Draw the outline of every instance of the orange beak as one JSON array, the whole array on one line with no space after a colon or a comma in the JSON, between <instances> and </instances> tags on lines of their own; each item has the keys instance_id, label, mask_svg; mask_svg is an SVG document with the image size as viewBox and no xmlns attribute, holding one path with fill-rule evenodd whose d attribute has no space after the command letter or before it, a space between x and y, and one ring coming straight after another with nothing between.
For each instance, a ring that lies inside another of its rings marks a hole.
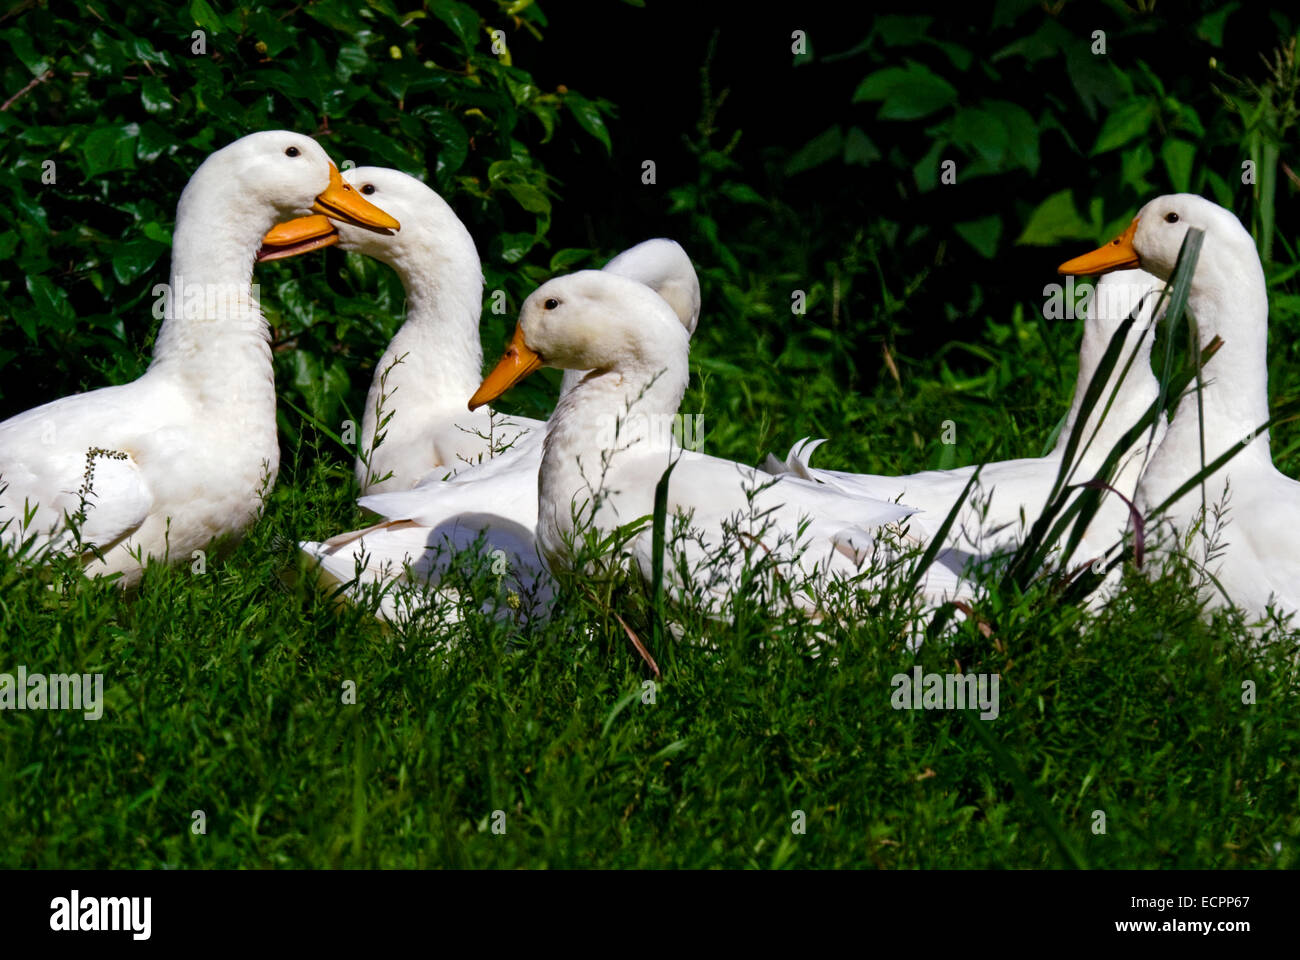
<instances>
[{"instance_id":1,"label":"orange beak","mask_svg":"<svg viewBox=\"0 0 1300 960\"><path fill-rule=\"evenodd\" d=\"M1132 244L1139 220L1135 218L1126 230L1118 237L1102 247L1061 264L1058 268L1059 274L1083 276L1103 274L1115 270L1139 265L1139 255Z\"/></svg>"},{"instance_id":2,"label":"orange beak","mask_svg":"<svg viewBox=\"0 0 1300 960\"><path fill-rule=\"evenodd\" d=\"M400 229L400 222L362 197L342 179L338 169L331 162L329 185L318 197L312 207L316 214L279 224L266 234L256 259L261 262L288 258L339 243L339 238L333 220L360 226L384 235L391 235L393 231Z\"/></svg>"},{"instance_id":3,"label":"orange beak","mask_svg":"<svg viewBox=\"0 0 1300 960\"><path fill-rule=\"evenodd\" d=\"M279 224L265 235L262 246L257 255L257 262L263 262L287 258L339 243L339 235L330 219L326 215L317 214Z\"/></svg>"},{"instance_id":4,"label":"orange beak","mask_svg":"<svg viewBox=\"0 0 1300 960\"><path fill-rule=\"evenodd\" d=\"M543 364L543 358L525 343L522 329L517 326L505 353L496 366L483 381L469 401L468 408L472 411L496 399Z\"/></svg>"},{"instance_id":5,"label":"orange beak","mask_svg":"<svg viewBox=\"0 0 1300 960\"><path fill-rule=\"evenodd\" d=\"M331 162L329 183L325 191L318 196L312 208L315 213L327 215L333 219L363 227L382 233L401 229L398 221L366 200L342 179L337 167Z\"/></svg>"}]
</instances>

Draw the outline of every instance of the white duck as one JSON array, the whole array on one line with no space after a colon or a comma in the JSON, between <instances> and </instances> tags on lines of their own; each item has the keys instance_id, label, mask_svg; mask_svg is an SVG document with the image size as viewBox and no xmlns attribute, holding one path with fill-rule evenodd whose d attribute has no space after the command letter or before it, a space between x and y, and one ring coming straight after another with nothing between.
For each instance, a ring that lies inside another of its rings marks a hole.
<instances>
[{"instance_id":1,"label":"white duck","mask_svg":"<svg viewBox=\"0 0 1300 960\"><path fill-rule=\"evenodd\" d=\"M493 448L508 445L520 428L510 429L486 410L471 415L462 401L478 384L483 364L479 325L484 280L474 240L449 205L422 181L391 168L364 167L347 170L342 176L354 189L404 223L401 233L384 237L320 215L281 224L267 234L259 261L278 259L332 245L369 256L391 267L400 276L406 295L406 318L377 364L364 409L355 472L361 491L374 493L408 489L433 468L449 471L488 456ZM376 429L384 418L382 443L374 447Z\"/></svg>"},{"instance_id":2,"label":"white duck","mask_svg":"<svg viewBox=\"0 0 1300 960\"><path fill-rule=\"evenodd\" d=\"M1062 264L1061 273L1091 274L1137 265L1166 280L1170 277L1188 227L1204 230L1203 244L1190 287L1188 307L1195 320L1202 350L1217 335L1224 344L1205 366L1200 394L1193 388L1180 399L1166 435L1148 465L1138 489L1139 506L1147 513L1160 505L1206 465L1231 448L1245 447L1219 470L1172 504L1163 514L1193 560L1217 580L1223 592L1208 583L1201 596L1211 605L1224 606L1224 594L1253 618L1264 618L1270 606L1282 615L1300 613L1300 554L1294 534L1300 527L1300 483L1278 472L1271 460L1268 431L1255 431L1269 419L1267 387L1267 295L1264 275L1252 237L1231 212L1194 194L1161 195L1144 206L1126 232L1103 248ZM1224 509L1218 544L1211 543L1216 507Z\"/></svg>"},{"instance_id":3,"label":"white duck","mask_svg":"<svg viewBox=\"0 0 1300 960\"><path fill-rule=\"evenodd\" d=\"M421 604L424 584L438 585L455 555L483 538L485 551L494 554L503 585L525 616L548 605L552 585L533 543L537 516L537 479L545 430L538 421L512 417L508 422L527 428L511 447L479 463L463 466L450 480L444 467L437 467L414 489L362 496L358 504L386 519L366 529L341 534L321 543L303 542L303 551L318 561L325 580L334 584L400 581L397 589L384 595L379 614L391 620ZM700 289L694 269L683 249L675 241L655 238L628 249L609 261L603 270L640 282L666 300L689 336L697 326L700 309ZM402 212L404 231L414 228L421 213L408 206ZM577 371L566 371L561 388L565 393L582 375ZM479 380L453 400L460 411ZM402 586L406 581L417 585L413 597ZM452 397L435 403L435 410L449 406Z\"/></svg>"},{"instance_id":4,"label":"white duck","mask_svg":"<svg viewBox=\"0 0 1300 960\"><path fill-rule=\"evenodd\" d=\"M667 304L643 285L603 272L583 271L547 282L526 299L507 352L470 401L471 408L489 402L541 365L592 371L560 399L548 423L538 486L537 544L552 569L573 568L586 525L603 535L652 513L655 486L672 460L682 458L668 485L668 513L690 527L691 535L670 547L684 552L690 580L677 586L725 604L738 588L745 553L778 557L819 583L832 576L859 576L872 552L875 529L911 514L911 507L841 493L794 476L772 477L737 463L698 454L688 455L669 442L661 426L676 414L688 380L688 336ZM644 527L624 548L645 576L651 572L651 531ZM815 598L801 592L794 599L801 606L815 606ZM680 573L670 558L667 569Z\"/></svg>"},{"instance_id":5,"label":"white duck","mask_svg":"<svg viewBox=\"0 0 1300 960\"><path fill-rule=\"evenodd\" d=\"M323 149L309 137L286 131L266 131L245 137L210 155L186 184L177 207L170 285L150 367L137 381L57 400L0 422L0 536L8 546L25 543L28 554L78 545L64 518L79 515L80 544L89 574L122 574L123 586L138 581L145 558L190 563L194 552L240 537L260 513L263 496L274 483L279 461L272 366L267 327L249 284L260 239L277 220L315 210L377 229L396 230L400 224L346 187Z\"/></svg>"},{"instance_id":6,"label":"white duck","mask_svg":"<svg viewBox=\"0 0 1300 960\"><path fill-rule=\"evenodd\" d=\"M1042 511L1056 483L1070 437L1082 409L1085 393L1111 340L1130 313L1137 316L1098 402L1085 425L1068 483L1079 484L1092 479L1115 444L1140 419L1158 395L1158 384L1150 368L1154 313L1163 282L1139 269L1105 275L1095 289L1084 326L1077 379L1071 406L1052 451L1045 456L984 464L977 485L946 538L943 562L958 570L971 558L983 558L1015 547ZM772 473L792 472L843 491L890 500L903 500L922 511L909 520L909 529L923 540L931 538L969 482L975 466L892 477L811 468L809 458L821 441L797 443L783 463L770 456L765 468ZM1082 561L1094 560L1121 537L1131 515L1127 505L1109 492L1074 556ZM1163 435L1164 421L1160 419L1154 439L1144 433L1123 458L1110 485L1132 500L1148 453Z\"/></svg>"}]
</instances>

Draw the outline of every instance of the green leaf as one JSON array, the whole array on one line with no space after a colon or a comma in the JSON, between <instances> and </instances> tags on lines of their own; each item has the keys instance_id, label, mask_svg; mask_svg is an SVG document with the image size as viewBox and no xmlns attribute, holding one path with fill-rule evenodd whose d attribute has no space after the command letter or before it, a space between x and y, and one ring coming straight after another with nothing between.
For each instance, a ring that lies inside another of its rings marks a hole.
<instances>
[{"instance_id":1,"label":"green leaf","mask_svg":"<svg viewBox=\"0 0 1300 960\"><path fill-rule=\"evenodd\" d=\"M116 248L112 260L112 267L114 275L120 284L128 285L151 268L168 248L148 238L141 238L127 243Z\"/></svg>"},{"instance_id":2,"label":"green leaf","mask_svg":"<svg viewBox=\"0 0 1300 960\"><path fill-rule=\"evenodd\" d=\"M56 318L66 321L75 321L76 316L68 300L66 292L43 274L36 274L26 277L26 286L33 299L37 311L47 318Z\"/></svg>"},{"instance_id":3,"label":"green leaf","mask_svg":"<svg viewBox=\"0 0 1300 960\"><path fill-rule=\"evenodd\" d=\"M37 52L28 31L15 28L0 32L0 36L7 42L19 60L33 76L42 76L49 70L51 65L47 58Z\"/></svg>"},{"instance_id":4,"label":"green leaf","mask_svg":"<svg viewBox=\"0 0 1300 960\"><path fill-rule=\"evenodd\" d=\"M456 0L434 0L429 6L430 12L450 28L457 37L466 53L473 48L478 34L480 19L477 13L470 7Z\"/></svg>"},{"instance_id":5,"label":"green leaf","mask_svg":"<svg viewBox=\"0 0 1300 960\"><path fill-rule=\"evenodd\" d=\"M916 44L924 38L929 26L933 21L933 17L925 16L884 15L877 18L873 29L886 46L907 46Z\"/></svg>"},{"instance_id":6,"label":"green leaf","mask_svg":"<svg viewBox=\"0 0 1300 960\"><path fill-rule=\"evenodd\" d=\"M336 74L341 82L348 83L354 75L363 73L369 65L372 60L361 43L340 44L336 60Z\"/></svg>"},{"instance_id":7,"label":"green leaf","mask_svg":"<svg viewBox=\"0 0 1300 960\"><path fill-rule=\"evenodd\" d=\"M1171 138L1165 140L1161 147L1161 156L1174 192L1185 193L1190 191L1192 167L1195 154L1195 146L1185 141Z\"/></svg>"},{"instance_id":8,"label":"green leaf","mask_svg":"<svg viewBox=\"0 0 1300 960\"><path fill-rule=\"evenodd\" d=\"M725 181L717 187L720 193L736 203L759 205L767 205L767 200L749 185L732 181Z\"/></svg>"},{"instance_id":9,"label":"green leaf","mask_svg":"<svg viewBox=\"0 0 1300 960\"><path fill-rule=\"evenodd\" d=\"M136 145L136 158L146 163L152 163L165 152L172 152L179 146L179 142L166 127L154 122L147 122L141 126Z\"/></svg>"},{"instance_id":10,"label":"green leaf","mask_svg":"<svg viewBox=\"0 0 1300 960\"><path fill-rule=\"evenodd\" d=\"M527 184L513 183L506 183L505 187L512 197L527 211L540 214L549 214L551 210L550 200L537 188Z\"/></svg>"},{"instance_id":11,"label":"green leaf","mask_svg":"<svg viewBox=\"0 0 1300 960\"><path fill-rule=\"evenodd\" d=\"M785 174L791 176L812 169L840 155L844 147L843 135L839 125L834 125L820 134L794 154L785 164Z\"/></svg>"},{"instance_id":12,"label":"green leaf","mask_svg":"<svg viewBox=\"0 0 1300 960\"><path fill-rule=\"evenodd\" d=\"M601 142L609 153L613 151L608 131L603 118L596 105L579 94L570 93L565 96L565 102L582 128L589 134Z\"/></svg>"},{"instance_id":13,"label":"green leaf","mask_svg":"<svg viewBox=\"0 0 1300 960\"><path fill-rule=\"evenodd\" d=\"M994 6L991 28L996 29L1008 26L1025 13L1040 6L1039 0L997 0Z\"/></svg>"},{"instance_id":14,"label":"green leaf","mask_svg":"<svg viewBox=\"0 0 1300 960\"><path fill-rule=\"evenodd\" d=\"M920 192L927 192L934 189L938 184L940 159L943 152L948 146L948 141L939 138L933 143L925 156L915 164L913 171L914 180Z\"/></svg>"},{"instance_id":15,"label":"green leaf","mask_svg":"<svg viewBox=\"0 0 1300 960\"><path fill-rule=\"evenodd\" d=\"M1100 224L1086 222L1078 213L1073 202L1071 192L1068 188L1050 196L1035 209L1016 243L1031 245L1055 245L1064 240L1077 239L1084 240L1093 239L1099 231Z\"/></svg>"},{"instance_id":16,"label":"green leaf","mask_svg":"<svg viewBox=\"0 0 1300 960\"><path fill-rule=\"evenodd\" d=\"M1018 104L1001 100L988 100L983 103L984 109L999 120L1007 133L1005 164L1021 167L1033 175L1037 173L1040 161L1039 146L1039 128L1031 114Z\"/></svg>"},{"instance_id":17,"label":"green leaf","mask_svg":"<svg viewBox=\"0 0 1300 960\"><path fill-rule=\"evenodd\" d=\"M224 27L220 17L207 0L191 0L189 11L194 22L200 27L213 33L220 33Z\"/></svg>"},{"instance_id":18,"label":"green leaf","mask_svg":"<svg viewBox=\"0 0 1300 960\"><path fill-rule=\"evenodd\" d=\"M954 230L986 259L991 259L996 255L1002 228L1002 220L997 214L975 220L954 223Z\"/></svg>"},{"instance_id":19,"label":"green leaf","mask_svg":"<svg viewBox=\"0 0 1300 960\"><path fill-rule=\"evenodd\" d=\"M1140 142L1123 151L1121 158L1121 181L1139 195L1146 195L1155 188L1145 179L1155 165L1155 157L1146 142Z\"/></svg>"},{"instance_id":20,"label":"green leaf","mask_svg":"<svg viewBox=\"0 0 1300 960\"><path fill-rule=\"evenodd\" d=\"M141 81L141 101L144 108L148 113L155 115L165 115L172 113L173 105L169 88L160 77L148 76Z\"/></svg>"},{"instance_id":21,"label":"green leaf","mask_svg":"<svg viewBox=\"0 0 1300 960\"><path fill-rule=\"evenodd\" d=\"M1155 117L1155 103L1148 99L1130 101L1107 115L1095 144L1090 152L1091 157L1118 148L1147 133Z\"/></svg>"},{"instance_id":22,"label":"green leaf","mask_svg":"<svg viewBox=\"0 0 1300 960\"><path fill-rule=\"evenodd\" d=\"M927 42L942 51L959 71L967 71L973 60L973 55L971 51L957 44L934 40L928 40Z\"/></svg>"},{"instance_id":23,"label":"green leaf","mask_svg":"<svg viewBox=\"0 0 1300 960\"><path fill-rule=\"evenodd\" d=\"M883 101L877 115L878 119L910 120L928 116L957 100L957 92L953 86L921 64L909 61L906 67L889 67L875 72L864 79L855 91L852 102Z\"/></svg>"},{"instance_id":24,"label":"green leaf","mask_svg":"<svg viewBox=\"0 0 1300 960\"><path fill-rule=\"evenodd\" d=\"M136 140L140 132L138 124L128 124L123 126L104 127L96 128L85 138L80 148L87 178L92 178L106 172L123 169L134 169Z\"/></svg>"},{"instance_id":25,"label":"green leaf","mask_svg":"<svg viewBox=\"0 0 1300 960\"><path fill-rule=\"evenodd\" d=\"M507 263L515 263L522 259L536 243L536 236L531 233L502 233L499 238L501 250L501 259Z\"/></svg>"},{"instance_id":26,"label":"green leaf","mask_svg":"<svg viewBox=\"0 0 1300 960\"><path fill-rule=\"evenodd\" d=\"M1230 208L1234 205L1235 194L1233 188L1226 180L1214 171L1207 169L1205 173L1206 181L1213 192L1215 200L1221 205Z\"/></svg>"},{"instance_id":27,"label":"green leaf","mask_svg":"<svg viewBox=\"0 0 1300 960\"><path fill-rule=\"evenodd\" d=\"M353 38L364 31L366 21L361 18L355 4L340 0L313 0L315 1L304 5L306 14L333 31Z\"/></svg>"},{"instance_id":28,"label":"green leaf","mask_svg":"<svg viewBox=\"0 0 1300 960\"><path fill-rule=\"evenodd\" d=\"M424 106L415 110L415 114L427 127L428 131L438 142L438 161L436 169L439 175L455 173L463 165L468 156L469 148L469 136L459 119L449 110L439 107Z\"/></svg>"},{"instance_id":29,"label":"green leaf","mask_svg":"<svg viewBox=\"0 0 1300 960\"><path fill-rule=\"evenodd\" d=\"M334 357L328 366L317 356L302 350L297 350L288 355L292 373L289 380L306 401L309 410L321 423L332 423L336 421L335 413L350 384L347 368L341 358Z\"/></svg>"},{"instance_id":30,"label":"green leaf","mask_svg":"<svg viewBox=\"0 0 1300 960\"><path fill-rule=\"evenodd\" d=\"M860 128L854 126L849 129L844 139L844 151L843 160L845 164L850 164L866 166L883 156L876 146Z\"/></svg>"},{"instance_id":31,"label":"green leaf","mask_svg":"<svg viewBox=\"0 0 1300 960\"><path fill-rule=\"evenodd\" d=\"M170 230L160 224L153 222L148 222L143 225L142 230L143 235L158 242L169 246L172 241L172 236Z\"/></svg>"},{"instance_id":32,"label":"green leaf","mask_svg":"<svg viewBox=\"0 0 1300 960\"><path fill-rule=\"evenodd\" d=\"M274 58L294 44L298 30L291 25L292 21L281 21L268 10L256 10L249 15L247 21L248 29L255 41L266 45L266 56Z\"/></svg>"},{"instance_id":33,"label":"green leaf","mask_svg":"<svg viewBox=\"0 0 1300 960\"><path fill-rule=\"evenodd\" d=\"M1031 64L1057 55L1066 44L1075 41L1075 37L1055 19L1047 19L1036 31L1013 41L993 54L990 59L993 64L1012 56L1020 56ZM1029 7L1038 5L1030 0Z\"/></svg>"},{"instance_id":34,"label":"green leaf","mask_svg":"<svg viewBox=\"0 0 1300 960\"><path fill-rule=\"evenodd\" d=\"M556 252L551 258L549 264L550 271L554 273L572 270L576 265L589 259L594 252L590 249L578 248L566 248Z\"/></svg>"},{"instance_id":35,"label":"green leaf","mask_svg":"<svg viewBox=\"0 0 1300 960\"><path fill-rule=\"evenodd\" d=\"M953 142L968 149L995 166L999 165L1006 152L1009 140L1007 131L998 118L989 112L974 108L960 108L954 113L951 129Z\"/></svg>"},{"instance_id":36,"label":"green leaf","mask_svg":"<svg viewBox=\"0 0 1300 960\"><path fill-rule=\"evenodd\" d=\"M1212 46L1220 48L1223 44L1223 35L1227 19L1240 5L1235 2L1227 4L1220 9L1204 16L1197 24L1195 30L1197 36Z\"/></svg>"}]
</instances>

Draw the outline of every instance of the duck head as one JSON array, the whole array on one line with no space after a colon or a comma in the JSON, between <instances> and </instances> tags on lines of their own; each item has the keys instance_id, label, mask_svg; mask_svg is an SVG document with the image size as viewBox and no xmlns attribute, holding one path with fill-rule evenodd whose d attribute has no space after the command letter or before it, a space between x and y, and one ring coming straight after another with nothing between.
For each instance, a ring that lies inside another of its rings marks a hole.
<instances>
[{"instance_id":1,"label":"duck head","mask_svg":"<svg viewBox=\"0 0 1300 960\"><path fill-rule=\"evenodd\" d=\"M322 147L309 137L289 131L264 131L244 137L209 156L195 173L193 180L203 184L218 181L228 186L221 191L228 210L250 218L259 211L271 211L273 220L299 217L310 213L323 214L375 231L390 232L399 229L400 222L366 200L343 181L338 171Z\"/></svg>"},{"instance_id":2,"label":"duck head","mask_svg":"<svg viewBox=\"0 0 1300 960\"><path fill-rule=\"evenodd\" d=\"M1116 270L1138 267L1167 282L1172 275L1182 243L1189 228L1201 229L1205 235L1203 250L1215 252L1213 257L1202 256L1197 265L1197 276L1212 280L1218 266L1256 257L1253 240L1232 212L1202 197L1192 194L1171 194L1158 197L1147 203L1121 235L1102 247L1061 264L1057 272L1082 276L1103 274Z\"/></svg>"},{"instance_id":3,"label":"duck head","mask_svg":"<svg viewBox=\"0 0 1300 960\"><path fill-rule=\"evenodd\" d=\"M651 371L665 367L665 358L677 353L684 357L688 349L688 335L676 313L660 295L642 283L604 271L587 270L554 279L535 290L522 305L516 329L504 355L468 402L470 411L491 402L541 366L601 372L617 368L629 369L639 365Z\"/></svg>"}]
</instances>

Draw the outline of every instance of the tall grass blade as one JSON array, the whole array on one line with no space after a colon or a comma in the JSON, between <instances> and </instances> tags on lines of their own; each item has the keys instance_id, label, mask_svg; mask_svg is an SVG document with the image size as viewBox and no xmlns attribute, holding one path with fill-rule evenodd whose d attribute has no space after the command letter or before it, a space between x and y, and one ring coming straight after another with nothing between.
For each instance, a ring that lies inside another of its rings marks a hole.
<instances>
[{"instance_id":1,"label":"tall grass blade","mask_svg":"<svg viewBox=\"0 0 1300 960\"><path fill-rule=\"evenodd\" d=\"M667 505L670 477L679 460L674 460L664 472L656 485L652 521L652 642L655 649L662 650L665 623L664 604L664 558L666 539Z\"/></svg>"}]
</instances>

